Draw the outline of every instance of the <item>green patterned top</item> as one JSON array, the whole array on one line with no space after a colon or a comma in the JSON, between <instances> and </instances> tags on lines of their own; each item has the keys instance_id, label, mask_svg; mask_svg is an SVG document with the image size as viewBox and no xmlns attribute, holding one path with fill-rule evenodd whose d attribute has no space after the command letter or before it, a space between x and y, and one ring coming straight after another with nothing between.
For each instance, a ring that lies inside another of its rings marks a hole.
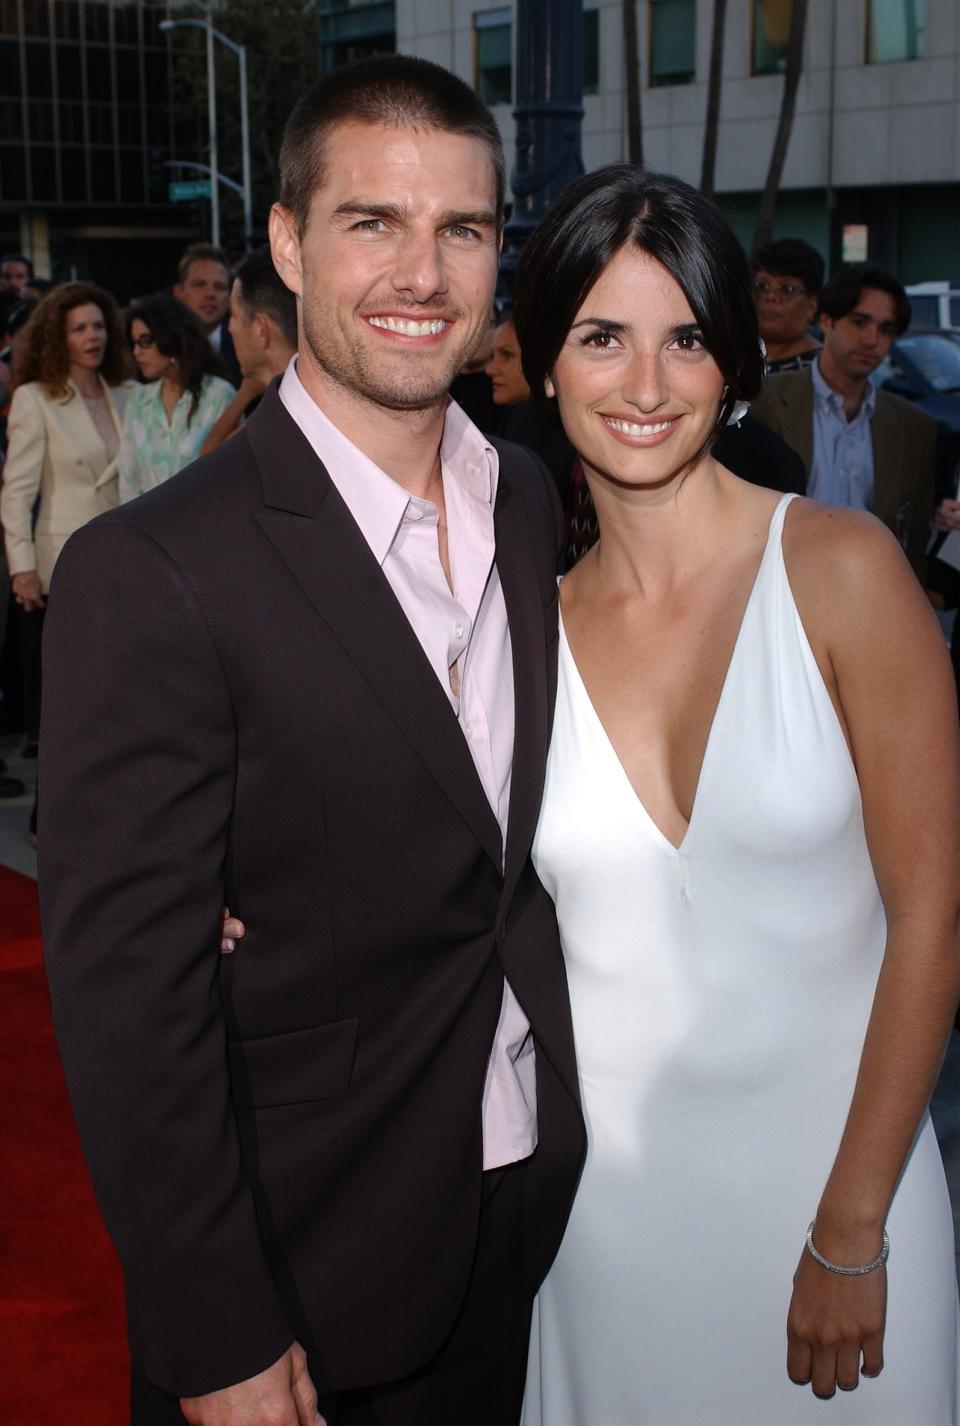
<instances>
[{"instance_id":1,"label":"green patterned top","mask_svg":"<svg viewBox=\"0 0 960 1426\"><path fill-rule=\"evenodd\" d=\"M141 386L130 393L124 412L119 461L119 496L121 504L164 482L195 459L211 429L235 395L233 387L221 377L208 375L203 378L201 396L192 419L188 424L192 395L184 391L175 408L172 421L168 422L162 399L162 380Z\"/></svg>"}]
</instances>

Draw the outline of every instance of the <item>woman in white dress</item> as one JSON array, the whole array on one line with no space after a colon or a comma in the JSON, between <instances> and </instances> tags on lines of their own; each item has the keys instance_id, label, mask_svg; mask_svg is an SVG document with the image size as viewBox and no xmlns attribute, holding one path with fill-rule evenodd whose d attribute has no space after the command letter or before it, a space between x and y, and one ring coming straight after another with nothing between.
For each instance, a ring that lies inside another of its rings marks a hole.
<instances>
[{"instance_id":1,"label":"woman in white dress","mask_svg":"<svg viewBox=\"0 0 960 1426\"><path fill-rule=\"evenodd\" d=\"M946 1426L957 1421L957 1301L950 1206L926 1107L956 1003L960 785L956 704L947 652L928 603L896 542L872 515L823 507L741 482L710 457L714 436L761 387L762 369L747 259L716 209L686 185L624 165L589 175L569 187L525 249L514 312L531 390L553 400L588 475L601 541L562 582L559 688L535 864L557 907L568 972L590 1150L564 1242L537 1300L524 1426L905 1426Z\"/></svg>"}]
</instances>

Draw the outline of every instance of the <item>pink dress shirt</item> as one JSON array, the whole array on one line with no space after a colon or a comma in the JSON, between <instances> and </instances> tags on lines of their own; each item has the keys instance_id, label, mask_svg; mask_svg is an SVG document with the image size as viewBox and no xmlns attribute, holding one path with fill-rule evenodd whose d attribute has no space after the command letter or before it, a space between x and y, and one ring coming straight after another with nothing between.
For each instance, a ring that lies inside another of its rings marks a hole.
<instances>
[{"instance_id":1,"label":"pink dress shirt","mask_svg":"<svg viewBox=\"0 0 960 1426\"><path fill-rule=\"evenodd\" d=\"M282 380L279 395L286 409L314 449L380 565L443 688L469 748L482 785L506 841L514 734L514 692L511 644L505 603L496 566L493 511L498 479L498 455L454 401L447 406L440 451L452 592L439 558L437 505L411 496L346 437L323 412L301 384L293 358ZM528 1021L505 980L500 1017L487 1068L482 1100L484 1170L526 1158L537 1145L534 1049ZM450 684L454 668L459 676L459 695Z\"/></svg>"}]
</instances>

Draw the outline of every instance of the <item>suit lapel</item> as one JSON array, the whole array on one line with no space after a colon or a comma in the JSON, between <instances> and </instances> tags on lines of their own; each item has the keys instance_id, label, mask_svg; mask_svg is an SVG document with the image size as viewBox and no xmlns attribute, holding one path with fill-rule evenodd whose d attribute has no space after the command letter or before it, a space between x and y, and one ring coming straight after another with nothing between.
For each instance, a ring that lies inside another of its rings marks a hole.
<instances>
[{"instance_id":1,"label":"suit lapel","mask_svg":"<svg viewBox=\"0 0 960 1426\"><path fill-rule=\"evenodd\" d=\"M383 572L317 456L271 389L246 429L260 468L267 508L255 513L255 519L320 617L336 637L499 870L501 863L501 835L453 710Z\"/></svg>"},{"instance_id":2,"label":"suit lapel","mask_svg":"<svg viewBox=\"0 0 960 1426\"><path fill-rule=\"evenodd\" d=\"M813 453L813 392L811 375L807 370L798 374L783 393L784 413L782 423L783 438L802 458L808 477L811 470Z\"/></svg>"},{"instance_id":3,"label":"suit lapel","mask_svg":"<svg viewBox=\"0 0 960 1426\"><path fill-rule=\"evenodd\" d=\"M511 639L515 705L515 731L506 852L504 904L508 904L525 865L540 808L544 782L548 731L547 689L543 608L524 503L501 468L495 512L496 562L506 606Z\"/></svg>"},{"instance_id":4,"label":"suit lapel","mask_svg":"<svg viewBox=\"0 0 960 1426\"><path fill-rule=\"evenodd\" d=\"M902 423L890 417L894 415L882 392L878 392L871 424L871 439L874 467L874 514L900 537L907 510L900 508L900 473L903 467L905 433Z\"/></svg>"}]
</instances>

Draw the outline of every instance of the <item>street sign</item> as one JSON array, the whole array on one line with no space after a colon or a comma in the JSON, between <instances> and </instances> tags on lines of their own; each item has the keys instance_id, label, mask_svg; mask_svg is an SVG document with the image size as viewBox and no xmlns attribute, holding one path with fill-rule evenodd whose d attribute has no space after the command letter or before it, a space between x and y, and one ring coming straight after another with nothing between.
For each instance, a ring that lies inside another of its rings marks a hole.
<instances>
[{"instance_id":1,"label":"street sign","mask_svg":"<svg viewBox=\"0 0 960 1426\"><path fill-rule=\"evenodd\" d=\"M209 198L211 194L211 183L207 180L172 182L167 189L170 202L186 201L198 198Z\"/></svg>"}]
</instances>

